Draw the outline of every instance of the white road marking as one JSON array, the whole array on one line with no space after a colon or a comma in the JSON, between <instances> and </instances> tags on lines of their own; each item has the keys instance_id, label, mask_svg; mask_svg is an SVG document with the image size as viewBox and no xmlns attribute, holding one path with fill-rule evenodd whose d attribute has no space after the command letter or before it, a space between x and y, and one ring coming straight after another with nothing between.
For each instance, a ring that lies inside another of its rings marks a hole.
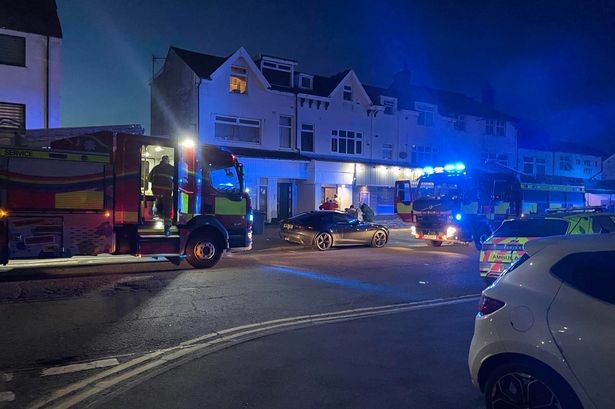
<instances>
[{"instance_id":1,"label":"white road marking","mask_svg":"<svg viewBox=\"0 0 615 409\"><path fill-rule=\"evenodd\" d=\"M119 365L119 361L115 358L89 362L55 367L46 368L41 371L41 376L50 376L78 372L80 371L98 368L102 368Z\"/></svg>"},{"instance_id":2,"label":"white road marking","mask_svg":"<svg viewBox=\"0 0 615 409\"><path fill-rule=\"evenodd\" d=\"M9 402L14 401L15 397L15 394L11 391L2 391L4 392L0 392L0 402Z\"/></svg>"},{"instance_id":3,"label":"white road marking","mask_svg":"<svg viewBox=\"0 0 615 409\"><path fill-rule=\"evenodd\" d=\"M469 302L478 301L479 295L475 294L453 298L426 300L422 301L361 308L303 316L285 318L238 326L215 332L183 342L177 346L151 352L67 386L54 392L48 396L32 403L29 408L36 409L45 407L63 409L72 407L124 381L135 378L144 373L190 355L194 354L196 358L204 355L207 348L226 343L232 345L236 341L242 339L250 339L282 332L290 329L339 322L412 311Z\"/></svg>"}]
</instances>

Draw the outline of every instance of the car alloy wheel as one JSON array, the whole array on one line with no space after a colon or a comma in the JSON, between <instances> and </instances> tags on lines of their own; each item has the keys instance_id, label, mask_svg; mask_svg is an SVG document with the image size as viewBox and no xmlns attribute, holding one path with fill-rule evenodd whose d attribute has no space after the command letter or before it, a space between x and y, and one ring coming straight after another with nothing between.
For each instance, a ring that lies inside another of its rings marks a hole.
<instances>
[{"instance_id":1,"label":"car alloy wheel","mask_svg":"<svg viewBox=\"0 0 615 409\"><path fill-rule=\"evenodd\" d=\"M496 381L491 391L491 407L494 409L525 409L530 408L561 409L562 406L558 398L548 385L536 378L526 373L513 372L505 374Z\"/></svg>"},{"instance_id":2,"label":"car alloy wheel","mask_svg":"<svg viewBox=\"0 0 615 409\"><path fill-rule=\"evenodd\" d=\"M383 247L386 243L387 239L386 233L382 230L378 230L374 235L372 239L372 243L371 243L373 247L379 248Z\"/></svg>"},{"instance_id":3,"label":"car alloy wheel","mask_svg":"<svg viewBox=\"0 0 615 409\"><path fill-rule=\"evenodd\" d=\"M315 246L318 250L323 251L328 250L332 245L333 240L332 235L326 232L323 232L318 234L315 238Z\"/></svg>"}]
</instances>

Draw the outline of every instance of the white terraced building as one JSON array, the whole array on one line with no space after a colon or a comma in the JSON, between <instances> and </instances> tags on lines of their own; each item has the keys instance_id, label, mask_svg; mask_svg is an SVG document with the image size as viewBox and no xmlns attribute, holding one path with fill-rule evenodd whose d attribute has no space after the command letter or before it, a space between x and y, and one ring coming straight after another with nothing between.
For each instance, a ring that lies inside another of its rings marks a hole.
<instances>
[{"instance_id":1,"label":"white terraced building","mask_svg":"<svg viewBox=\"0 0 615 409\"><path fill-rule=\"evenodd\" d=\"M417 179L423 166L462 161L469 165L491 159L512 167L517 164L517 130L511 118L487 105L461 94L412 85L408 69L398 73L389 88L381 88L363 84L352 69L330 76L324 76L298 71L298 61L265 55L253 59L243 47L225 58L171 47L161 69L152 81L151 118L152 134L179 138L192 134L202 143L228 147L241 158L246 170L246 182L255 208L266 213L268 221L285 218L297 213L317 208L324 198L338 194L342 208L365 201L379 214L393 214L394 181L400 178Z\"/></svg>"}]
</instances>

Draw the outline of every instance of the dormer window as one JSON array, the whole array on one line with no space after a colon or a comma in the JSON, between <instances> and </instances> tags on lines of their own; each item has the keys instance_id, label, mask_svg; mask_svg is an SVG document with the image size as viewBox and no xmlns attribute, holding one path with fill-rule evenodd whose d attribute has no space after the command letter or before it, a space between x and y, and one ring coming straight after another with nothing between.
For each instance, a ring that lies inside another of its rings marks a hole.
<instances>
[{"instance_id":1,"label":"dormer window","mask_svg":"<svg viewBox=\"0 0 615 409\"><path fill-rule=\"evenodd\" d=\"M299 79L299 88L311 90L313 89L313 77L305 74L300 74Z\"/></svg>"},{"instance_id":2,"label":"dormer window","mask_svg":"<svg viewBox=\"0 0 615 409\"><path fill-rule=\"evenodd\" d=\"M293 86L293 82L292 78L294 69L293 64L286 63L265 59L263 59L261 63L261 70L263 74L272 85L276 85L289 88Z\"/></svg>"},{"instance_id":3,"label":"dormer window","mask_svg":"<svg viewBox=\"0 0 615 409\"><path fill-rule=\"evenodd\" d=\"M231 66L231 72L229 82L229 89L231 93L247 94L247 84L248 78L247 69L243 67L235 66Z\"/></svg>"},{"instance_id":4,"label":"dormer window","mask_svg":"<svg viewBox=\"0 0 615 409\"><path fill-rule=\"evenodd\" d=\"M381 96L381 105L384 106L384 114L390 115L394 115L395 112L397 108L397 102L395 98Z\"/></svg>"},{"instance_id":5,"label":"dormer window","mask_svg":"<svg viewBox=\"0 0 615 409\"><path fill-rule=\"evenodd\" d=\"M352 95L352 87L349 85L344 85L343 92L343 99L346 101L351 101L353 100Z\"/></svg>"}]
</instances>

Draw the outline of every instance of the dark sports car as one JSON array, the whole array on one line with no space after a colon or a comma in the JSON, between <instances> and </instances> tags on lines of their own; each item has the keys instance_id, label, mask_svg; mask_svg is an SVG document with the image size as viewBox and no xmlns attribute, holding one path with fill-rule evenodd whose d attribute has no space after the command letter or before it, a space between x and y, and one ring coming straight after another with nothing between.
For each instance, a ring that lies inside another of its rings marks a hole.
<instances>
[{"instance_id":1,"label":"dark sports car","mask_svg":"<svg viewBox=\"0 0 615 409\"><path fill-rule=\"evenodd\" d=\"M281 225L280 237L289 242L305 245L309 245L320 251L327 250L333 246L358 245L370 245L378 248L382 247L387 243L389 235L388 229L378 224L360 221L343 212L337 211L313 211L303 213L283 221Z\"/></svg>"}]
</instances>

